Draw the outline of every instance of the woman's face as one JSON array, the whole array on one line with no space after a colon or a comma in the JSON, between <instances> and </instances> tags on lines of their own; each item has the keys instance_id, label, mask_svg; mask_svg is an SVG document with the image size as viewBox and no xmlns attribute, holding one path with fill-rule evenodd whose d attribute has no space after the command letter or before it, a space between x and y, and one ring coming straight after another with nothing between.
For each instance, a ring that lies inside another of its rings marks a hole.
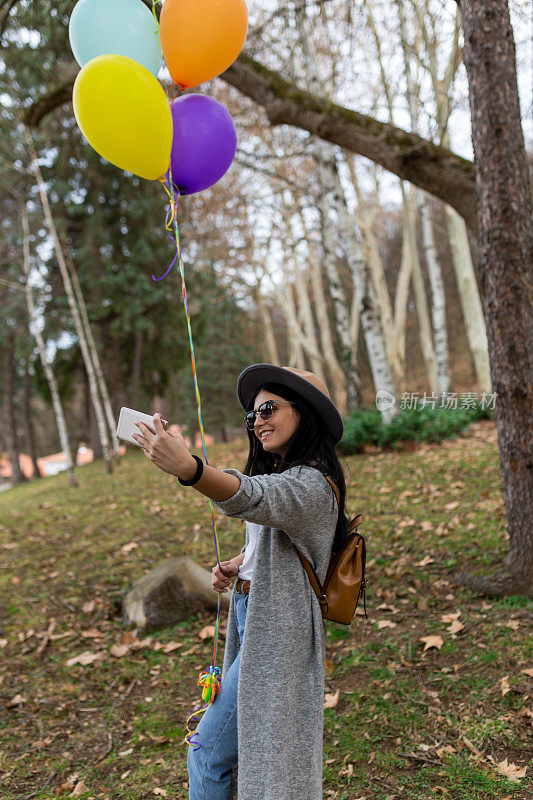
<instances>
[{"instance_id":1,"label":"woman's face","mask_svg":"<svg viewBox=\"0 0 533 800\"><path fill-rule=\"evenodd\" d=\"M261 388L255 398L253 407L256 411L261 404L268 400L280 403L275 406L271 418L264 421L258 413L255 421L254 434L261 442L265 451L283 456L285 455L288 442L296 431L299 423L300 415L298 411L283 398Z\"/></svg>"}]
</instances>

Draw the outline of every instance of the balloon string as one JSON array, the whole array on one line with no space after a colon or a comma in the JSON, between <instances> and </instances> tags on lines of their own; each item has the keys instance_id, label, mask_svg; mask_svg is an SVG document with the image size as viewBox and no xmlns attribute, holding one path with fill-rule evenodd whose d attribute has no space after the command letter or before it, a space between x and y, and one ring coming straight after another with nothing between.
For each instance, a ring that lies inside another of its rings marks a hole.
<instances>
[{"instance_id":1,"label":"balloon string","mask_svg":"<svg viewBox=\"0 0 533 800\"><path fill-rule=\"evenodd\" d=\"M172 175L172 166L170 164L168 186L161 178L165 191L169 197L170 203L165 222L165 227L176 246L176 253L172 262L165 275L169 272L177 261L181 279L181 290L187 323L187 330L189 338L189 344L199 427L202 440L202 446L205 462L208 465L204 426L202 416L202 404L196 369L196 361L187 293L178 222L178 206L179 194L175 196ZM221 596L218 592L217 611L211 659L211 667L209 671L212 675L220 674L220 670L215 666L217 657ZM197 744L196 750L200 745L196 742L191 741L196 733L189 730L189 723L198 719L194 714L200 714L207 710L215 697L211 696L210 702L202 709L194 708L191 715L187 719L187 727L188 733L185 739L188 744ZM221 569L220 562L218 537L213 503L209 500L213 530L213 534L218 567Z\"/></svg>"},{"instance_id":2,"label":"balloon string","mask_svg":"<svg viewBox=\"0 0 533 800\"><path fill-rule=\"evenodd\" d=\"M196 400L198 421L201 435L203 453L206 465L209 464L206 450L205 435L201 410L201 401L197 378L195 356L183 263L177 215L179 195L175 196L172 174L172 164L170 163L168 173L168 187L165 177L159 179L169 199L169 205L165 221L165 228L176 247L176 252L172 261L164 275L159 278L152 275L153 280L160 281L170 272L177 260L178 262L182 287L182 294L186 316ZM195 722L198 723L200 715L204 713L217 695L211 695L210 700L204 708L194 706L186 722L187 733L185 737L185 742L196 750L201 746L198 741L198 734L189 727ZM221 611L221 596L218 592L217 609L210 673L220 675L220 670L215 666L217 657L220 611ZM219 570L221 568L214 507L210 498L210 503L215 551ZM155 12L155 7L157 0L153 0L152 9L157 25L159 47L161 52L161 46L159 32L159 21ZM170 108L184 87L178 84L176 93L170 103Z\"/></svg>"},{"instance_id":3,"label":"balloon string","mask_svg":"<svg viewBox=\"0 0 533 800\"><path fill-rule=\"evenodd\" d=\"M152 0L152 13L154 17L156 24L156 34L161 60L163 57L162 48L160 38L160 26L156 11L156 5L161 4L161 0Z\"/></svg>"}]
</instances>

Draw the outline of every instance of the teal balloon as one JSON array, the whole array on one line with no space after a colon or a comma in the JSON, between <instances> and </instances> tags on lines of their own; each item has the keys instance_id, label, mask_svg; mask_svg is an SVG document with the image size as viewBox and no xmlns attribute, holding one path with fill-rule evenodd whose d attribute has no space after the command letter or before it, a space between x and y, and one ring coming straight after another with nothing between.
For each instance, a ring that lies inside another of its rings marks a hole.
<instances>
[{"instance_id":1,"label":"teal balloon","mask_svg":"<svg viewBox=\"0 0 533 800\"><path fill-rule=\"evenodd\" d=\"M69 35L72 50L78 64L82 67L95 57L109 54L125 56L138 62L156 76L161 64L161 54L156 20L146 5L140 0L79 0L75 6L70 18Z\"/></svg>"}]
</instances>

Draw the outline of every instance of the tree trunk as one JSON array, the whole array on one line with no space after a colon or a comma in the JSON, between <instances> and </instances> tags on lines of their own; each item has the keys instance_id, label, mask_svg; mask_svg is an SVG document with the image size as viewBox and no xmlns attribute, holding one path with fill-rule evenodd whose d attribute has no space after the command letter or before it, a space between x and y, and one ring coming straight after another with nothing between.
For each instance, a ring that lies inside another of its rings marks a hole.
<instances>
[{"instance_id":1,"label":"tree trunk","mask_svg":"<svg viewBox=\"0 0 533 800\"><path fill-rule=\"evenodd\" d=\"M11 483L16 484L23 482L25 478L20 467L17 443L15 410L14 409L14 365L15 343L15 333L13 329L8 329L2 352L3 419L5 432L6 446L11 467Z\"/></svg>"},{"instance_id":2,"label":"tree trunk","mask_svg":"<svg viewBox=\"0 0 533 800\"><path fill-rule=\"evenodd\" d=\"M445 209L452 259L470 351L473 359L476 378L481 391L491 392L491 382L486 327L470 249L466 226L463 220L451 206L446 205Z\"/></svg>"},{"instance_id":3,"label":"tree trunk","mask_svg":"<svg viewBox=\"0 0 533 800\"><path fill-rule=\"evenodd\" d=\"M142 328L137 328L135 332L134 352L131 391L131 406L134 410L138 408L140 380L142 361L143 332Z\"/></svg>"},{"instance_id":4,"label":"tree trunk","mask_svg":"<svg viewBox=\"0 0 533 800\"><path fill-rule=\"evenodd\" d=\"M23 423L28 453L32 461L33 469L33 477L38 478L42 477L40 471L37 461L31 404L31 388L30 365L30 357L27 358L25 368L23 386Z\"/></svg>"},{"instance_id":5,"label":"tree trunk","mask_svg":"<svg viewBox=\"0 0 533 800\"><path fill-rule=\"evenodd\" d=\"M453 264L469 345L473 358L477 382L482 391L491 392L491 386L485 321L483 315L465 222L449 204L445 204L446 219ZM438 66L438 40L428 29L426 22L428 16L426 0L426 13L423 14L416 0L412 0L415 11L415 21L420 39L424 40L436 108L436 118L441 144L448 148L450 144L448 125L451 110L450 89L461 60L461 50L459 44L461 13L457 7L453 41L446 66L440 77ZM403 11L402 0L398 0L400 22L403 26Z\"/></svg>"},{"instance_id":6,"label":"tree trunk","mask_svg":"<svg viewBox=\"0 0 533 800\"><path fill-rule=\"evenodd\" d=\"M255 293L255 299L264 334L264 342L266 350L267 363L271 363L276 365L280 365L280 360L273 326L271 316L264 297L261 292L260 286L260 282L258 282Z\"/></svg>"},{"instance_id":7,"label":"tree trunk","mask_svg":"<svg viewBox=\"0 0 533 800\"><path fill-rule=\"evenodd\" d=\"M327 303L318 256L307 231L305 218L300 207L300 217L305 236L310 272L313 298L317 320L321 350L324 354L331 383L330 388L332 396L342 416L346 415L347 407L347 401L346 378L335 353L330 317L328 313Z\"/></svg>"},{"instance_id":8,"label":"tree trunk","mask_svg":"<svg viewBox=\"0 0 533 800\"><path fill-rule=\"evenodd\" d=\"M432 221L430 213L427 195L413 187L412 191L421 222L421 234L422 246L431 286L432 296L433 348L430 369L435 369L436 390L439 395L448 394L450 387L450 377L445 295L441 269L437 254ZM418 110L420 103L419 83L414 80L411 65L411 56L407 42L404 6L402 0L397 0L400 33L403 53L408 106L413 131L418 132L419 124Z\"/></svg>"},{"instance_id":9,"label":"tree trunk","mask_svg":"<svg viewBox=\"0 0 533 800\"><path fill-rule=\"evenodd\" d=\"M79 486L74 470L75 462L73 458L63 409L55 376L47 357L44 339L38 323L29 282L30 268L29 233L29 225L25 208L22 213L23 237L23 266L26 279L25 284L26 299L29 317L29 328L34 337L37 344L43 369L50 391L55 418L59 436L61 449L65 453L67 461L67 472L71 486Z\"/></svg>"},{"instance_id":10,"label":"tree trunk","mask_svg":"<svg viewBox=\"0 0 533 800\"><path fill-rule=\"evenodd\" d=\"M387 284L384 265L379 250L378 241L373 228L375 213L366 209L363 194L360 188L353 157L346 158L352 184L356 193L358 208L357 219L361 235L364 258L369 270L376 297L380 320L383 331L387 355L391 368L396 391L403 390L405 382L405 369L399 355L391 301ZM359 314L356 322L359 323Z\"/></svg>"},{"instance_id":11,"label":"tree trunk","mask_svg":"<svg viewBox=\"0 0 533 800\"><path fill-rule=\"evenodd\" d=\"M461 0L464 35L464 59L468 77L477 190L481 280L493 387L496 394L495 408L510 546L505 562L494 575L485 579L463 575L462 582L478 591L492 595L519 594L533 597L533 287L532 283L533 233L531 185L521 124L516 73L514 41L507 2L503 0Z\"/></svg>"},{"instance_id":12,"label":"tree trunk","mask_svg":"<svg viewBox=\"0 0 533 800\"><path fill-rule=\"evenodd\" d=\"M350 311L338 270L332 232L333 225L330 210L333 210L339 221L342 245L345 254L349 259L353 254L349 251L351 243L346 240L346 232L342 226L340 205L341 199L337 185L338 179L334 148L328 143L319 138L312 142L312 151L317 167L317 177L319 185L317 203L320 215L324 253L324 265L333 304L343 367L346 377L346 384L348 411L359 408L362 402L357 354L351 338ZM311 37L311 27L305 4L295 10L302 51L307 72L307 81L310 88L315 91L323 89L323 83L320 77L316 52ZM353 259L349 267L353 268Z\"/></svg>"},{"instance_id":13,"label":"tree trunk","mask_svg":"<svg viewBox=\"0 0 533 800\"><path fill-rule=\"evenodd\" d=\"M92 334L92 330L88 316L85 303L75 268L69 253L67 243L65 242L64 250L67 265L74 289L75 296L80 310L83 325L83 329L86 336L87 344L94 368L95 376L103 406L106 420L108 426L114 454L117 463L120 463L119 454L119 442L115 435L116 427L116 421L114 415L105 377L104 376L99 356L97 347Z\"/></svg>"},{"instance_id":14,"label":"tree trunk","mask_svg":"<svg viewBox=\"0 0 533 800\"><path fill-rule=\"evenodd\" d=\"M73 319L79 343L88 377L90 390L99 432L107 472L112 473L112 464L109 441L104 413L98 391L94 368L79 312L74 295L65 256L53 218L50 207L45 183L42 176L30 131L25 127L25 135L29 150L32 170L35 176L44 214L54 245L55 252Z\"/></svg>"}]
</instances>

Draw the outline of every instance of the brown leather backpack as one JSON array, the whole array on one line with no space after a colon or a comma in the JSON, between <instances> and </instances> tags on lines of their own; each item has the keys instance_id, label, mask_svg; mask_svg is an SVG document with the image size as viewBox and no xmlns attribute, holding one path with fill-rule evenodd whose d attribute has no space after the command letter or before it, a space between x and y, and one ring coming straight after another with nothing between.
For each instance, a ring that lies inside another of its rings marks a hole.
<instances>
[{"instance_id":1,"label":"brown leather backpack","mask_svg":"<svg viewBox=\"0 0 533 800\"><path fill-rule=\"evenodd\" d=\"M349 537L343 548L332 555L323 586L319 581L316 573L310 563L296 547L297 552L320 604L323 618L337 623L350 624L353 620L360 596L363 595L364 612L366 618L366 598L365 594L366 586L365 578L366 546L365 539L357 530L358 525L364 522L364 517L360 513L349 522L348 530ZM340 504L339 492L336 485L329 477L325 476L335 492L340 510Z\"/></svg>"}]
</instances>

